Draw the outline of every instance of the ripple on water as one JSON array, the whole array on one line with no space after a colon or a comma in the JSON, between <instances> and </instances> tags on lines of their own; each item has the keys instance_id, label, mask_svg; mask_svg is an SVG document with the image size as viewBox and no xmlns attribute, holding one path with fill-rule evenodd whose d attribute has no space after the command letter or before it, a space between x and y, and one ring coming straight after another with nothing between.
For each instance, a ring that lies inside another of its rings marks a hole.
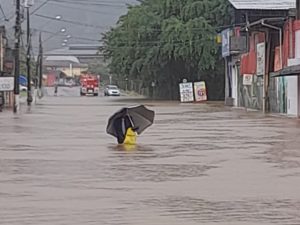
<instances>
[{"instance_id":1,"label":"ripple on water","mask_svg":"<svg viewBox=\"0 0 300 225\"><path fill-rule=\"evenodd\" d=\"M145 205L154 207L159 209L165 217L170 217L168 216L194 220L200 222L213 222L227 224L234 222L249 222L258 224L267 223L283 225L284 224L300 224L300 202L289 199L279 200L245 199L238 201L209 201L200 199L196 199L188 197L180 197L173 196L162 199L155 199L157 200L150 199L144 202Z\"/></svg>"}]
</instances>

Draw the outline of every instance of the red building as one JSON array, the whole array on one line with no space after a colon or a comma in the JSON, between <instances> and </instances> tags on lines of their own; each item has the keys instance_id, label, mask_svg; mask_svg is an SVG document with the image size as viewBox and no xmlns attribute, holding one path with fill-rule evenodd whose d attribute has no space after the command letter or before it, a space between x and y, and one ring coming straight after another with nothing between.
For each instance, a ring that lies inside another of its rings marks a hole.
<instances>
[{"instance_id":1,"label":"red building","mask_svg":"<svg viewBox=\"0 0 300 225\"><path fill-rule=\"evenodd\" d=\"M298 21L295 21L295 16L296 0L290 0L285 1L277 0L267 1L259 0L253 1L229 0L234 11L233 16L235 24L239 24L239 26L234 26L229 30L223 31L223 34L229 33L226 42L223 46L230 46L222 50L224 51L223 57L226 59L227 97L234 106L250 108L261 110L265 112L282 113L293 115L299 115L298 105L300 105L299 84L298 77L287 78L282 75L273 73L284 68L298 63L300 56L295 50L299 49L300 45L300 34L297 35L300 26ZM299 41L299 47L296 46Z\"/></svg>"}]
</instances>

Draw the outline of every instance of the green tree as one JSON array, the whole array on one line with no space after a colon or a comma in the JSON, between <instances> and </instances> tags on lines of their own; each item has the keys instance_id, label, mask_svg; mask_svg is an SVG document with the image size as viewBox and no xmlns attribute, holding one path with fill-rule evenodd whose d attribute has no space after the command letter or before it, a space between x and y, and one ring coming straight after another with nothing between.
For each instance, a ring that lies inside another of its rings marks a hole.
<instances>
[{"instance_id":1,"label":"green tree","mask_svg":"<svg viewBox=\"0 0 300 225\"><path fill-rule=\"evenodd\" d=\"M27 76L27 71L26 56L27 58L26 52L25 50L21 49L20 54L20 74ZM31 59L31 63L30 61L31 69L31 76L32 78L36 76L36 63L32 57Z\"/></svg>"},{"instance_id":2,"label":"green tree","mask_svg":"<svg viewBox=\"0 0 300 225\"><path fill-rule=\"evenodd\" d=\"M88 67L88 71L94 74L97 74L101 76L101 83L108 83L110 74L109 69L107 63L103 62L102 60L96 59L89 63Z\"/></svg>"},{"instance_id":3,"label":"green tree","mask_svg":"<svg viewBox=\"0 0 300 225\"><path fill-rule=\"evenodd\" d=\"M136 6L130 6L128 13L120 18L117 27L112 29L103 36L104 48L102 49L106 58L110 59L109 69L121 82L127 79L132 80L138 80L142 81L144 87L151 87L153 80L156 85L155 97L162 98L174 99L178 98L178 83L184 78L191 80L202 79L201 75L205 75L209 71L216 70L216 64L220 59L219 57L218 46L215 40L218 27L225 25L230 24L229 7L227 1L221 0L143 0Z\"/></svg>"}]
</instances>

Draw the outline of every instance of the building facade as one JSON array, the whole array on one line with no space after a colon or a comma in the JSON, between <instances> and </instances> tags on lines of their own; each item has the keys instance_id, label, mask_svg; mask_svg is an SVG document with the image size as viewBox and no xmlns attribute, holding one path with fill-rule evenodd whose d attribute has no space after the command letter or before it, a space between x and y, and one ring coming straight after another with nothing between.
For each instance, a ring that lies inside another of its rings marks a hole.
<instances>
[{"instance_id":1,"label":"building facade","mask_svg":"<svg viewBox=\"0 0 300 225\"><path fill-rule=\"evenodd\" d=\"M14 62L13 56L13 52L8 46L6 35L6 30L4 26L0 26L0 77L4 78L4 77L8 78L6 77L12 78L13 76ZM0 102L1 108L8 107L12 107L13 105L13 93L11 88L11 91L0 91ZM11 82L10 86L13 86L13 82Z\"/></svg>"},{"instance_id":2,"label":"building facade","mask_svg":"<svg viewBox=\"0 0 300 225\"><path fill-rule=\"evenodd\" d=\"M300 40L299 23L295 18L295 11L296 5L294 0L280 1L270 1L268 5L263 1L256 0L251 2L238 0L229 0L232 6L233 10L234 25L229 29L222 31L222 54L226 63L226 95L227 103L237 107L245 107L272 113L279 113L294 116L300 116L299 77L297 74L288 76L275 73L283 69L300 63Z\"/></svg>"}]
</instances>

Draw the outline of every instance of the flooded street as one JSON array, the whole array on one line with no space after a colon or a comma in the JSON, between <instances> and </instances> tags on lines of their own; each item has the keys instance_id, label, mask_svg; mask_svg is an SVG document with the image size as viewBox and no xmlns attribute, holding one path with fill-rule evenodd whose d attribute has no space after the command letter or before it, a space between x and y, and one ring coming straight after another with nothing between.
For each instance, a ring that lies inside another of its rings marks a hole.
<instances>
[{"instance_id":1,"label":"flooded street","mask_svg":"<svg viewBox=\"0 0 300 225\"><path fill-rule=\"evenodd\" d=\"M184 225L208 224L229 225L300 225L300 122L293 119L267 117L255 112L247 112L227 109L217 104L180 104L176 102L155 102L131 99L127 97L115 98L107 97L46 97L30 111L16 116L11 112L0 113L0 225L52 225L56 224L67 225ZM156 112L155 124L138 138L138 146L134 149L125 149L116 145L116 140L105 133L108 117L123 106L143 104Z\"/></svg>"}]
</instances>

